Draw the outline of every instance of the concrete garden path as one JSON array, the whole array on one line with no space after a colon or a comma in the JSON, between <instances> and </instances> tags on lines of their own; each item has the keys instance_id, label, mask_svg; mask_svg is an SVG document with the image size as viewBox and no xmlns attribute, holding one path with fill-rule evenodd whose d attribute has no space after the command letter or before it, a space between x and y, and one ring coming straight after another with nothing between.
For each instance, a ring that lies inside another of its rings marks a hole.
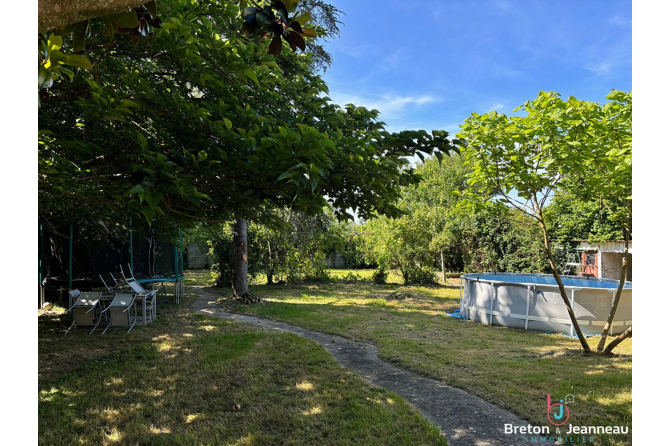
<instances>
[{"instance_id":1,"label":"concrete garden path","mask_svg":"<svg viewBox=\"0 0 670 446\"><path fill-rule=\"evenodd\" d=\"M504 423L510 423L516 426L527 426L528 422L522 420L513 414L464 391L447 385L441 382L420 376L380 360L377 348L369 344L351 341L339 336L308 330L298 326L254 316L230 313L225 311L215 303L218 297L199 288L190 287L199 297L192 306L196 311L228 320L243 322L279 331L293 333L316 342L326 349L340 364L358 374L368 382L400 395L421 411L447 438L450 446L518 446L526 443L526 435L504 434Z\"/></svg>"}]
</instances>

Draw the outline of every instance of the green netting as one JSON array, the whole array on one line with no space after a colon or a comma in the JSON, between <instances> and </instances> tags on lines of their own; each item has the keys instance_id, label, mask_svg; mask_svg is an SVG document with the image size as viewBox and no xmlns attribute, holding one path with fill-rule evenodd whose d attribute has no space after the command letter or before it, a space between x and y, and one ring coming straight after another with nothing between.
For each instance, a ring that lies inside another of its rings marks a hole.
<instances>
[{"instance_id":1,"label":"green netting","mask_svg":"<svg viewBox=\"0 0 670 446\"><path fill-rule=\"evenodd\" d=\"M103 222L85 222L76 220L72 222L63 222L55 226L43 227L39 234L39 278L52 292L63 287L84 289L103 286L99 277L101 273L106 280L111 279L110 272L118 276L122 266L125 274L129 275L129 265L132 264L134 276L139 279L160 276L168 277L183 273L179 244L179 229L160 232L144 224L108 225Z\"/></svg>"}]
</instances>

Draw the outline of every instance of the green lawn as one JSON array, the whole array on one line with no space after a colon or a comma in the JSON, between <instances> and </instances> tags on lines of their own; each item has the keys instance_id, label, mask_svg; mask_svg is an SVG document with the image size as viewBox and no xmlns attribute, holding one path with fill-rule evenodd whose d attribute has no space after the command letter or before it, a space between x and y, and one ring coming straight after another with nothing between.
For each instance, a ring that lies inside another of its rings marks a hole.
<instances>
[{"instance_id":1,"label":"green lawn","mask_svg":"<svg viewBox=\"0 0 670 446\"><path fill-rule=\"evenodd\" d=\"M618 347L614 357L585 356L579 353L579 341L557 334L546 334L500 327L491 327L446 316L446 310L458 308L458 279L449 279L448 283L429 287L406 287L398 284L376 285L369 282L310 284L290 286L252 285L250 291L266 299L265 304L239 305L226 300L221 303L231 310L294 323L310 329L336 334L355 340L371 343L379 347L380 355L388 361L471 392L536 424L546 425L546 394L558 399L573 393L576 402L570 406L571 423L579 425L630 425L632 414L632 341L628 339ZM597 444L630 444L630 437L617 439L601 438ZM227 290L210 289L224 296L231 294ZM589 340L595 348L598 337ZM358 270L359 275L369 274Z\"/></svg>"},{"instance_id":2,"label":"green lawn","mask_svg":"<svg viewBox=\"0 0 670 446\"><path fill-rule=\"evenodd\" d=\"M113 331L101 336L99 331L89 337L85 328L75 330L67 336L63 336L68 317L61 310L40 313L39 320L39 444L209 444L224 445L289 444L293 445L446 444L446 440L419 412L393 393L370 386L358 376L337 364L326 351L315 343L291 334L263 331L251 325L199 315L186 307L193 297L189 293L181 306L162 310L156 323L129 332ZM190 274L191 281L207 280L206 276Z\"/></svg>"}]
</instances>

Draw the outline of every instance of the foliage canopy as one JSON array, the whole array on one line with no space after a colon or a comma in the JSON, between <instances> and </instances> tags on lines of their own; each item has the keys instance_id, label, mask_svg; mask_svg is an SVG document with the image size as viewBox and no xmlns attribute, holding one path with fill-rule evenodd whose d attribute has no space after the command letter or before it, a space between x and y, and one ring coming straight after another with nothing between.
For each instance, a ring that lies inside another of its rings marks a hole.
<instances>
[{"instance_id":1,"label":"foliage canopy","mask_svg":"<svg viewBox=\"0 0 670 446\"><path fill-rule=\"evenodd\" d=\"M272 210L283 207L316 214L330 201L339 219L350 217L349 208L364 217L401 214L395 203L403 186L419 182L419 177L404 157L452 150L446 132L408 131L390 134L378 118L378 112L350 104L344 107L330 103L327 86L311 64L311 56L286 52L276 57L267 54L268 42L247 38L240 30L240 7L231 1L209 0L197 3L167 0L160 2L163 23L152 39L143 39L134 45L126 39L107 39L94 32L86 54L95 69L75 71L72 82L60 82L41 92L42 104L39 114L39 205L43 221L75 217L121 222L132 216L187 226L198 220L223 221L239 215L258 222L276 220Z\"/></svg>"}]
</instances>

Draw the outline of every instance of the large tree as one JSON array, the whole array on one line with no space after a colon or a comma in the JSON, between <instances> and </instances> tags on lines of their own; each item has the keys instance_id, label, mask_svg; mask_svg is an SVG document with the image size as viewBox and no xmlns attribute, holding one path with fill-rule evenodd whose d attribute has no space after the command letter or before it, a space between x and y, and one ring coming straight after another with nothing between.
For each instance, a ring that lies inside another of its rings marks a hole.
<instances>
[{"instance_id":1,"label":"large tree","mask_svg":"<svg viewBox=\"0 0 670 446\"><path fill-rule=\"evenodd\" d=\"M499 200L535 219L542 231L546 254L562 298L583 350L587 353L591 350L580 328L561 279L548 231L545 208L555 190L579 183L586 197L614 199L619 196L629 197L625 192L631 179L626 171L631 164L615 162L630 151L630 145L619 146L618 141L629 141L630 115L625 113L628 95L620 92L607 95L612 102L604 107L597 103L570 98L564 101L558 93L541 91L536 99L529 101L517 109L525 112L526 116L508 116L494 111L481 115L473 113L465 122L458 136L468 144L464 155L473 168L470 178L471 188L469 192L472 203L493 199ZM611 131L620 132L621 138L612 138ZM601 171L597 177L592 176L597 169Z\"/></svg>"},{"instance_id":2,"label":"large tree","mask_svg":"<svg viewBox=\"0 0 670 446\"><path fill-rule=\"evenodd\" d=\"M452 149L446 132L407 131L393 134L386 132L377 112L350 104L343 108L330 102L325 82L316 74L311 55L283 51L279 56L267 55L271 41L241 34L239 6L232 2L212 0L197 3L168 0L160 2L163 24L151 39L141 39L136 45L124 38L91 37L86 53L94 69L74 71L72 82L60 82L41 93L39 156L39 213L44 222L73 217L123 222L130 216L140 216L153 223L190 225L197 221L221 221L233 219L273 220L273 209L284 207L309 213L320 212L326 202L332 203L338 216L345 219L352 208L362 217L400 214L396 202L401 187L420 180L405 158L420 152L426 154Z\"/></svg>"}]
</instances>

